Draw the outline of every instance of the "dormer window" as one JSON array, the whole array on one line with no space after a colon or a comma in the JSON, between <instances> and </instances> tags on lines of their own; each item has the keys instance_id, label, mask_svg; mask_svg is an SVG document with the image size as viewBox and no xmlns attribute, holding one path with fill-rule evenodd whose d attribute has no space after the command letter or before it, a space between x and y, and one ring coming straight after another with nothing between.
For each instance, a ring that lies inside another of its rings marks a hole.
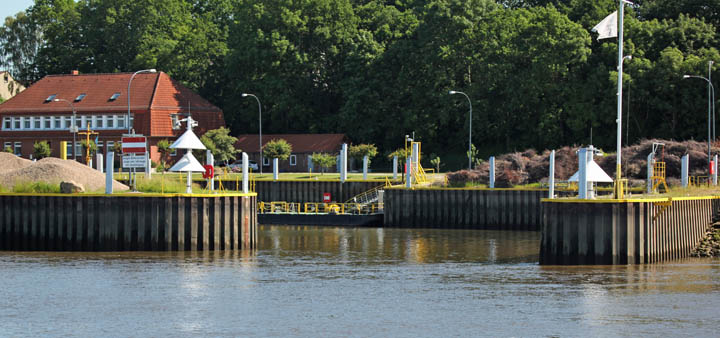
<instances>
[{"instance_id":1,"label":"dormer window","mask_svg":"<svg viewBox=\"0 0 720 338\"><path fill-rule=\"evenodd\" d=\"M122 94L118 92L114 93L110 98L109 101L114 101Z\"/></svg>"},{"instance_id":2,"label":"dormer window","mask_svg":"<svg viewBox=\"0 0 720 338\"><path fill-rule=\"evenodd\" d=\"M74 101L76 102L80 102L82 100L86 97L86 94L85 93L81 93L80 95L76 97Z\"/></svg>"},{"instance_id":3,"label":"dormer window","mask_svg":"<svg viewBox=\"0 0 720 338\"><path fill-rule=\"evenodd\" d=\"M54 100L56 96L56 94L53 94L49 96L45 99L45 103L46 103L50 102Z\"/></svg>"}]
</instances>

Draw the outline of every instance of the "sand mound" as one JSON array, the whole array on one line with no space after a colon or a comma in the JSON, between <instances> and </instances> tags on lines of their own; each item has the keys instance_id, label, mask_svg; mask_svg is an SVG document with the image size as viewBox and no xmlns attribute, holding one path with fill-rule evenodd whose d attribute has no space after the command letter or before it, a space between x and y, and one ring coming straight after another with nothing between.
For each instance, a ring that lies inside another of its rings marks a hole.
<instances>
[{"instance_id":1,"label":"sand mound","mask_svg":"<svg viewBox=\"0 0 720 338\"><path fill-rule=\"evenodd\" d=\"M0 152L0 172L6 172L15 170L23 168L33 164L32 160L24 159L13 154L4 152Z\"/></svg>"},{"instance_id":2,"label":"sand mound","mask_svg":"<svg viewBox=\"0 0 720 338\"><path fill-rule=\"evenodd\" d=\"M105 174L78 162L70 160L64 160L57 158L46 158L35 162L23 160L29 162L29 165L13 170L9 171L0 172L0 185L8 189L12 189L18 182L44 182L58 184L62 181L67 181L71 180L82 185L86 190L91 192L105 189ZM127 186L116 181L113 181L113 189L117 191L128 190Z\"/></svg>"}]
</instances>

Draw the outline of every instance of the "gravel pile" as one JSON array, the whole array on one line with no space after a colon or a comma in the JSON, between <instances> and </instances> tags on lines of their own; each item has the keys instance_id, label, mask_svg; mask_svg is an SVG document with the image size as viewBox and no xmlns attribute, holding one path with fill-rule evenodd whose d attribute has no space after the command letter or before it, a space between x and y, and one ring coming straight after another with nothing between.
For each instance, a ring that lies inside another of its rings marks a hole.
<instances>
[{"instance_id":1,"label":"gravel pile","mask_svg":"<svg viewBox=\"0 0 720 338\"><path fill-rule=\"evenodd\" d=\"M0 173L7 172L19 169L24 168L33 164L31 160L24 159L13 154L4 152L0 152Z\"/></svg>"},{"instance_id":2,"label":"gravel pile","mask_svg":"<svg viewBox=\"0 0 720 338\"><path fill-rule=\"evenodd\" d=\"M10 170L0 171L0 186L11 190L17 183L24 182L45 182L54 184L58 184L63 181L73 181L83 186L85 190L90 192L97 191L104 191L105 183L105 174L78 162L70 160L64 160L57 158L45 158L35 162L19 158L11 154L7 154L15 158L14 159L6 158L7 156L0 157L0 161L4 163L12 163L9 165L5 165L4 168L15 168ZM112 188L116 191L128 190L129 187L114 180Z\"/></svg>"}]
</instances>

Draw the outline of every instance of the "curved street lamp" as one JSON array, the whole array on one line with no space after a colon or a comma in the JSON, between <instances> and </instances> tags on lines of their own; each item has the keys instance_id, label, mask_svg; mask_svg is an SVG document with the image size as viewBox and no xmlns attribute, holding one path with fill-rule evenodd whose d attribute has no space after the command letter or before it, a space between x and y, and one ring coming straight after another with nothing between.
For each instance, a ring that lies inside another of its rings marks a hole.
<instances>
[{"instance_id":1,"label":"curved street lamp","mask_svg":"<svg viewBox=\"0 0 720 338\"><path fill-rule=\"evenodd\" d=\"M262 174L263 162L262 140L262 117L261 104L258 98L254 94L246 93L242 93L241 96L243 97L247 97L249 96L255 98L258 104L259 116L259 150L260 158L259 156L260 161L259 166L260 174Z\"/></svg>"},{"instance_id":2,"label":"curved street lamp","mask_svg":"<svg viewBox=\"0 0 720 338\"><path fill-rule=\"evenodd\" d=\"M77 149L76 146L76 136L78 129L76 123L76 111L73 104L69 101L65 99L57 99L57 98L52 101L57 102L64 102L68 104L71 108L72 110L72 121L70 130L73 134L73 143L71 148L73 151L73 160L77 161L76 160Z\"/></svg>"},{"instance_id":3,"label":"curved street lamp","mask_svg":"<svg viewBox=\"0 0 720 338\"><path fill-rule=\"evenodd\" d=\"M451 90L447 93L451 95L458 94L460 94L466 97L468 101L469 105L469 136L468 157L468 170L472 169L472 134L472 106L471 101L468 95L463 92Z\"/></svg>"},{"instance_id":4,"label":"curved street lamp","mask_svg":"<svg viewBox=\"0 0 720 338\"><path fill-rule=\"evenodd\" d=\"M127 96L127 101L128 109L127 118L128 134L132 133L131 132L132 127L130 122L131 120L130 94L131 83L136 75L142 73L157 73L156 69L147 69L145 70L140 70L135 72L131 77L128 83Z\"/></svg>"},{"instance_id":5,"label":"curved street lamp","mask_svg":"<svg viewBox=\"0 0 720 338\"><path fill-rule=\"evenodd\" d=\"M708 171L711 161L711 113L714 117L715 108L714 101L714 87L712 83L709 79L702 76L690 75L684 75L682 79L695 78L706 80L712 90L708 92Z\"/></svg>"}]
</instances>

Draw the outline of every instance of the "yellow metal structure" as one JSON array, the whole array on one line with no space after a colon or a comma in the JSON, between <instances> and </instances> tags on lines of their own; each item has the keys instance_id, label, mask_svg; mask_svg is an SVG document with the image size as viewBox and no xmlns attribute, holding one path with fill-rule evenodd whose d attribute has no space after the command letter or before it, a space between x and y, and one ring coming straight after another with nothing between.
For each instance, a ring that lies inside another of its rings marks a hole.
<instances>
[{"instance_id":1,"label":"yellow metal structure","mask_svg":"<svg viewBox=\"0 0 720 338\"><path fill-rule=\"evenodd\" d=\"M615 199L624 199L626 193L628 189L628 180L619 178L614 181L614 187Z\"/></svg>"},{"instance_id":2,"label":"yellow metal structure","mask_svg":"<svg viewBox=\"0 0 720 338\"><path fill-rule=\"evenodd\" d=\"M91 159L90 152L90 136L93 135L99 135L99 133L91 130L90 127L90 123L87 124L87 129L86 131L78 132L78 134L82 135L86 135L86 164L89 164Z\"/></svg>"},{"instance_id":3,"label":"yellow metal structure","mask_svg":"<svg viewBox=\"0 0 720 338\"><path fill-rule=\"evenodd\" d=\"M67 160L67 141L61 141L60 144L60 158L64 160Z\"/></svg>"},{"instance_id":4,"label":"yellow metal structure","mask_svg":"<svg viewBox=\"0 0 720 338\"><path fill-rule=\"evenodd\" d=\"M258 202L258 213L278 213L301 214L331 214L354 215L360 215L375 214L383 211L383 203L377 203L366 204L360 203L294 203L277 201L275 202Z\"/></svg>"},{"instance_id":5,"label":"yellow metal structure","mask_svg":"<svg viewBox=\"0 0 720 338\"><path fill-rule=\"evenodd\" d=\"M659 211L653 216L653 222L664 212L670 207L672 206L672 198L668 198L667 201L653 202L653 205L661 207Z\"/></svg>"},{"instance_id":6,"label":"yellow metal structure","mask_svg":"<svg viewBox=\"0 0 720 338\"><path fill-rule=\"evenodd\" d=\"M668 187L666 183L666 163L663 161L659 162L655 162L653 166L653 174L651 178L652 182L652 192L657 191L657 190L661 184L664 188L666 193L669 191Z\"/></svg>"},{"instance_id":7,"label":"yellow metal structure","mask_svg":"<svg viewBox=\"0 0 720 338\"><path fill-rule=\"evenodd\" d=\"M349 199L344 203L362 203L360 204L376 201L378 197L378 191L392 186L391 185L389 179L386 177L386 181L384 185L376 187L364 192L357 195Z\"/></svg>"}]
</instances>

